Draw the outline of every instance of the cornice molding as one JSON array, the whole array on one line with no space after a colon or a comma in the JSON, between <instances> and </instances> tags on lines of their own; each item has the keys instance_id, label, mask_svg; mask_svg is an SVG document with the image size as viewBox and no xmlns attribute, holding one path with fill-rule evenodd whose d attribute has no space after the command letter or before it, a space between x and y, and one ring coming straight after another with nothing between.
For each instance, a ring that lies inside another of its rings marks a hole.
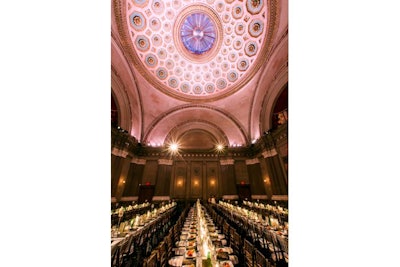
<instances>
[{"instance_id":1,"label":"cornice molding","mask_svg":"<svg viewBox=\"0 0 400 267\"><path fill-rule=\"evenodd\" d=\"M272 148L274 149L263 151L265 152L262 152L263 157L265 158L272 157L278 154L275 148Z\"/></svg>"},{"instance_id":2,"label":"cornice molding","mask_svg":"<svg viewBox=\"0 0 400 267\"><path fill-rule=\"evenodd\" d=\"M129 153L130 152L124 151L126 150L121 150L117 148L112 148L112 154L116 156L126 158Z\"/></svg>"}]
</instances>

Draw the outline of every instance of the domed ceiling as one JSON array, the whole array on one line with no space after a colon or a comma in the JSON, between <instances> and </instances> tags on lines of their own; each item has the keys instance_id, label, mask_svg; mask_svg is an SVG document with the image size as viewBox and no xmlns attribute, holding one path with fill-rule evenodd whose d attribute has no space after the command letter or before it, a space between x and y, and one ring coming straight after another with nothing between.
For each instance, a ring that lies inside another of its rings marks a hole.
<instances>
[{"instance_id":1,"label":"domed ceiling","mask_svg":"<svg viewBox=\"0 0 400 267\"><path fill-rule=\"evenodd\" d=\"M189 149L209 149L216 143L221 143L229 147L246 146L261 136L264 131L271 129L275 103L288 81L288 45L287 0L112 0L111 50L112 92L115 102L114 121L144 145L155 147L165 146L170 140L176 140Z\"/></svg>"},{"instance_id":2,"label":"domed ceiling","mask_svg":"<svg viewBox=\"0 0 400 267\"><path fill-rule=\"evenodd\" d=\"M119 31L130 41L126 45L128 55L131 61L149 83L159 90L168 95L184 101L212 101L234 93L249 81L265 61L273 33L274 19L270 16L276 12L269 12L269 8L275 8L263 0L202 0L198 1L188 0L132 0L120 2L121 15Z\"/></svg>"}]
</instances>

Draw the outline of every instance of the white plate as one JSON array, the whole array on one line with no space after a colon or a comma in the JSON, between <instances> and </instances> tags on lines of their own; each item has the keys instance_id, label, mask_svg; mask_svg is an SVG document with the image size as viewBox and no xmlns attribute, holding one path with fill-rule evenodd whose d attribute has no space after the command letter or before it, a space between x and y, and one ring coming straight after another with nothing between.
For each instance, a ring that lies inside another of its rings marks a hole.
<instances>
[{"instance_id":1,"label":"white plate","mask_svg":"<svg viewBox=\"0 0 400 267\"><path fill-rule=\"evenodd\" d=\"M221 261L219 264L220 267L226 267L224 266L229 267L227 266L232 267L233 267L233 265L231 261Z\"/></svg>"}]
</instances>

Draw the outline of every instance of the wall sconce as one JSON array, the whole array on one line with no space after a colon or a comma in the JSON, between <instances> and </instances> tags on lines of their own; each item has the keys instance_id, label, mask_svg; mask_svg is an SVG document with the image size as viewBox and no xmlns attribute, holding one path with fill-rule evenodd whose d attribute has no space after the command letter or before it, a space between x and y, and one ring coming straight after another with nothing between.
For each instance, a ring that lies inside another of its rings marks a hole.
<instances>
[{"instance_id":1,"label":"wall sconce","mask_svg":"<svg viewBox=\"0 0 400 267\"><path fill-rule=\"evenodd\" d=\"M182 180L178 180L177 183L178 186L182 186L183 182Z\"/></svg>"},{"instance_id":2,"label":"wall sconce","mask_svg":"<svg viewBox=\"0 0 400 267\"><path fill-rule=\"evenodd\" d=\"M195 186L198 186L199 183L198 180L195 180L194 183Z\"/></svg>"},{"instance_id":3,"label":"wall sconce","mask_svg":"<svg viewBox=\"0 0 400 267\"><path fill-rule=\"evenodd\" d=\"M215 180L213 179L210 180L210 185L213 186L215 185Z\"/></svg>"}]
</instances>

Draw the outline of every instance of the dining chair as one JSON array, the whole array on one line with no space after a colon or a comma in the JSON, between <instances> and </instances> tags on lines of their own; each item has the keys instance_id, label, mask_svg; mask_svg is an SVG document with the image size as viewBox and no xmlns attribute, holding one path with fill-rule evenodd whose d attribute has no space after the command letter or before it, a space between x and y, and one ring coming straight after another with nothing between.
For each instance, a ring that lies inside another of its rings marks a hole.
<instances>
[{"instance_id":1,"label":"dining chair","mask_svg":"<svg viewBox=\"0 0 400 267\"><path fill-rule=\"evenodd\" d=\"M111 247L111 267L119 267L119 260L120 250L120 246L116 245L116 246Z\"/></svg>"},{"instance_id":2,"label":"dining chair","mask_svg":"<svg viewBox=\"0 0 400 267\"><path fill-rule=\"evenodd\" d=\"M156 250L152 252L148 258L145 258L143 263L142 267L158 267L157 256L157 252Z\"/></svg>"},{"instance_id":3,"label":"dining chair","mask_svg":"<svg viewBox=\"0 0 400 267\"><path fill-rule=\"evenodd\" d=\"M120 243L116 245L117 248L112 251L112 267L118 267L122 266L123 258L123 254L126 250L128 246L128 242L129 242L128 238L123 239Z\"/></svg>"},{"instance_id":4,"label":"dining chair","mask_svg":"<svg viewBox=\"0 0 400 267\"><path fill-rule=\"evenodd\" d=\"M254 266L257 267L271 267L272 265L271 263L260 250L256 249L255 250L255 262Z\"/></svg>"},{"instance_id":5,"label":"dining chair","mask_svg":"<svg viewBox=\"0 0 400 267\"><path fill-rule=\"evenodd\" d=\"M157 248L158 252L157 257L158 255L158 260L159 266L165 266L167 262L167 246L164 240L160 242Z\"/></svg>"},{"instance_id":6,"label":"dining chair","mask_svg":"<svg viewBox=\"0 0 400 267\"><path fill-rule=\"evenodd\" d=\"M245 239L244 242L244 260L245 266L249 267L253 267L254 261L254 246L249 240Z\"/></svg>"}]
</instances>

